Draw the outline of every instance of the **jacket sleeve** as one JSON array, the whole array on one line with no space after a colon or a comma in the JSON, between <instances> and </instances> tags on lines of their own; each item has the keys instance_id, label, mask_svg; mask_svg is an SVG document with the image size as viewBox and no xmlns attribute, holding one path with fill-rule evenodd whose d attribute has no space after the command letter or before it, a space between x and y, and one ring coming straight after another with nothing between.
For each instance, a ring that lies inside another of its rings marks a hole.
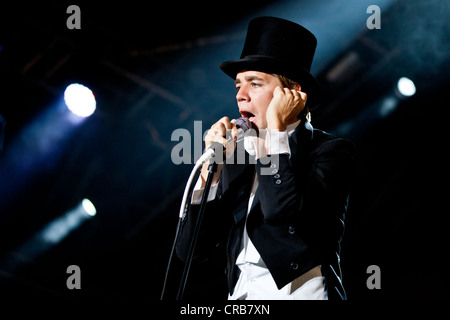
<instances>
[{"instance_id":1,"label":"jacket sleeve","mask_svg":"<svg viewBox=\"0 0 450 320\"><path fill-rule=\"evenodd\" d=\"M223 250L224 244L229 227L229 222L230 214L226 212L225 207L221 200L221 187L219 183L219 189L216 198L206 204L194 254L193 260L201 262L207 260L219 250ZM200 204L190 204L186 215L181 225L180 234L176 247L177 256L183 261L187 259L190 246L199 214Z\"/></svg>"}]
</instances>

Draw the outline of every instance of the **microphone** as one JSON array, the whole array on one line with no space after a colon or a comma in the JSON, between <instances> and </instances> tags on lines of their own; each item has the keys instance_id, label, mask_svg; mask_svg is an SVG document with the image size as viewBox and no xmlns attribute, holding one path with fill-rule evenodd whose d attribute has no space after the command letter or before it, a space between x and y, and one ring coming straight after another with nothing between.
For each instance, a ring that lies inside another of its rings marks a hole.
<instances>
[{"instance_id":1,"label":"microphone","mask_svg":"<svg viewBox=\"0 0 450 320\"><path fill-rule=\"evenodd\" d=\"M242 141L245 136L245 132L252 128L253 128L253 124L249 120L249 119L245 117L241 117L237 119L233 119L231 122L237 126L238 130L238 137L236 143ZM227 148L218 142L214 142L197 161L196 163L202 163L207 161L211 159L217 150L224 150ZM233 143L234 139L231 137L227 139L228 143Z\"/></svg>"}]
</instances>

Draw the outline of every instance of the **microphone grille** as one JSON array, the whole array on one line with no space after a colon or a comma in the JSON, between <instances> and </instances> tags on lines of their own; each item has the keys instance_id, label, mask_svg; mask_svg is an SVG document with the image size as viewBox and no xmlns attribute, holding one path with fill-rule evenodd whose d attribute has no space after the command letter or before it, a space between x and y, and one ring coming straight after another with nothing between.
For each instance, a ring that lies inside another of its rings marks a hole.
<instances>
[{"instance_id":1,"label":"microphone grille","mask_svg":"<svg viewBox=\"0 0 450 320\"><path fill-rule=\"evenodd\" d=\"M253 126L252 122L250 122L248 118L244 117L241 117L233 121L235 125L239 128L241 128L244 132L248 130Z\"/></svg>"}]
</instances>

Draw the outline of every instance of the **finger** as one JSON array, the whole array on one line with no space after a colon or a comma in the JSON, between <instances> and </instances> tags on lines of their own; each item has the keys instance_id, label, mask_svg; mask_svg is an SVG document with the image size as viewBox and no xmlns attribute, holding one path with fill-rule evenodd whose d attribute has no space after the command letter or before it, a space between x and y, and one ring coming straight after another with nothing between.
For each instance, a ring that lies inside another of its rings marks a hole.
<instances>
[{"instance_id":1,"label":"finger","mask_svg":"<svg viewBox=\"0 0 450 320\"><path fill-rule=\"evenodd\" d=\"M222 143L222 138L223 140L226 134L226 129L224 124L220 121L219 121L214 124L211 127L208 131L205 137L205 147L208 148L210 147L212 143L217 142Z\"/></svg>"},{"instance_id":2,"label":"finger","mask_svg":"<svg viewBox=\"0 0 450 320\"><path fill-rule=\"evenodd\" d=\"M226 148L228 143L228 140L226 138L222 137L218 137L216 141L215 142L219 143L225 147L223 148Z\"/></svg>"},{"instance_id":3,"label":"finger","mask_svg":"<svg viewBox=\"0 0 450 320\"><path fill-rule=\"evenodd\" d=\"M276 86L273 93L274 97L279 95L283 93L283 91L281 87L280 86Z\"/></svg>"},{"instance_id":4,"label":"finger","mask_svg":"<svg viewBox=\"0 0 450 320\"><path fill-rule=\"evenodd\" d=\"M288 88L284 88L284 92L286 95L293 96L292 90Z\"/></svg>"},{"instance_id":5,"label":"finger","mask_svg":"<svg viewBox=\"0 0 450 320\"><path fill-rule=\"evenodd\" d=\"M233 124L231 122L229 118L225 116L226 117L221 118L218 122L218 123L222 123L224 125L225 129L231 129Z\"/></svg>"},{"instance_id":6,"label":"finger","mask_svg":"<svg viewBox=\"0 0 450 320\"><path fill-rule=\"evenodd\" d=\"M302 100L306 103L307 99L307 94L305 92L299 91L298 91L300 96Z\"/></svg>"},{"instance_id":7,"label":"finger","mask_svg":"<svg viewBox=\"0 0 450 320\"><path fill-rule=\"evenodd\" d=\"M225 124L219 121L213 125L210 130L213 136L225 136L227 130Z\"/></svg>"},{"instance_id":8,"label":"finger","mask_svg":"<svg viewBox=\"0 0 450 320\"><path fill-rule=\"evenodd\" d=\"M231 130L231 135L234 141L237 141L239 133L237 126L233 124L233 126Z\"/></svg>"},{"instance_id":9,"label":"finger","mask_svg":"<svg viewBox=\"0 0 450 320\"><path fill-rule=\"evenodd\" d=\"M205 137L205 147L208 148L214 143L218 143L223 145L225 148L228 142L228 141L225 137L218 135L211 134L207 133L209 134Z\"/></svg>"}]
</instances>

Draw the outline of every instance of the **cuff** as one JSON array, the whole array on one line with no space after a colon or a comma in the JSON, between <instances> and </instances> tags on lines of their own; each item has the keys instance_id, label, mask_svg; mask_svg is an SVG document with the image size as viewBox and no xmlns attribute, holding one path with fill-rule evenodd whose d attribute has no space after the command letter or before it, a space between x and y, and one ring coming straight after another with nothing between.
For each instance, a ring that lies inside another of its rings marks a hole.
<instances>
[{"instance_id":1,"label":"cuff","mask_svg":"<svg viewBox=\"0 0 450 320\"><path fill-rule=\"evenodd\" d=\"M286 154L290 155L291 153L288 140L289 138L287 131L280 131L271 129L267 129L265 142L266 150L268 155L279 154Z\"/></svg>"},{"instance_id":2,"label":"cuff","mask_svg":"<svg viewBox=\"0 0 450 320\"><path fill-rule=\"evenodd\" d=\"M193 191L191 199L191 204L196 205L200 205L203 194L204 188L201 188L201 178L199 177ZM216 196L218 187L218 183L211 185L210 190L208 196L207 202L214 200Z\"/></svg>"}]
</instances>

